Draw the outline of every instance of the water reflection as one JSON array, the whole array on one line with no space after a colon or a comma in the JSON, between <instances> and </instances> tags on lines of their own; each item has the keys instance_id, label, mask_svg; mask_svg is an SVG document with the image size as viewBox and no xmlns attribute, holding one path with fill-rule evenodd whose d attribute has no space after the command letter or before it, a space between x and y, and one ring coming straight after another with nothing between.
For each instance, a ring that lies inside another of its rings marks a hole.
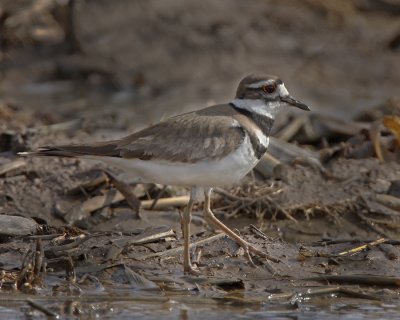
<instances>
[{"instance_id":1,"label":"water reflection","mask_svg":"<svg viewBox=\"0 0 400 320\"><path fill-rule=\"evenodd\" d=\"M163 294L133 294L128 292L124 295L117 295L109 291L107 295L58 296L45 296L8 295L0 294L0 313L4 319L24 319L28 318L37 319L46 318L43 312L25 303L30 299L51 313L59 315L59 318L70 318L81 317L87 319L130 319L138 317L142 319L153 319L157 318L190 320L197 319L219 319L223 318L236 319L335 319L379 319L397 316L400 309L399 305L395 303L368 302L360 304L360 300L330 297L298 301L294 303L235 304L230 300L224 301L223 297L214 300L206 298L200 294L180 295L167 297Z\"/></svg>"}]
</instances>

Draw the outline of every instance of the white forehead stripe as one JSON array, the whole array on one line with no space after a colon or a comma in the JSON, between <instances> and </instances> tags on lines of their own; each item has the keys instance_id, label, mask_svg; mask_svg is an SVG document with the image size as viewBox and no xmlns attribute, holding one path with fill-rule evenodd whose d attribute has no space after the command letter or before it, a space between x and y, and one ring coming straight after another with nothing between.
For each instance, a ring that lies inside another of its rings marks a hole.
<instances>
[{"instance_id":1,"label":"white forehead stripe","mask_svg":"<svg viewBox=\"0 0 400 320\"><path fill-rule=\"evenodd\" d=\"M255 89L263 87L265 85L267 85L275 82L275 81L271 79L269 80L264 80L254 83L247 85L246 84L246 88L250 88Z\"/></svg>"},{"instance_id":2,"label":"white forehead stripe","mask_svg":"<svg viewBox=\"0 0 400 320\"><path fill-rule=\"evenodd\" d=\"M279 84L278 87L279 94L281 97L288 96L289 94L289 93L283 83L281 84Z\"/></svg>"}]
</instances>

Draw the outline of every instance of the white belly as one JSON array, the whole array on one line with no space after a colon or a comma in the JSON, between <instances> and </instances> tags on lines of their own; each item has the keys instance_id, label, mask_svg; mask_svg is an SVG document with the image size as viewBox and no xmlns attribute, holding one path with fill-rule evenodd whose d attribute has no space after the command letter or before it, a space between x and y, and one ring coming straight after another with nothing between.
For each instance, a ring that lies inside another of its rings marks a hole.
<instances>
[{"instance_id":1,"label":"white belly","mask_svg":"<svg viewBox=\"0 0 400 320\"><path fill-rule=\"evenodd\" d=\"M153 183L158 183L168 185L187 186L210 187L234 184L240 181L259 161L256 157L251 146L250 140L247 135L242 145L233 153L224 158L217 160L206 160L196 163L172 163L165 161L144 160L119 158L115 157L89 156L84 157L88 159L99 160L123 170L144 182Z\"/></svg>"}]
</instances>

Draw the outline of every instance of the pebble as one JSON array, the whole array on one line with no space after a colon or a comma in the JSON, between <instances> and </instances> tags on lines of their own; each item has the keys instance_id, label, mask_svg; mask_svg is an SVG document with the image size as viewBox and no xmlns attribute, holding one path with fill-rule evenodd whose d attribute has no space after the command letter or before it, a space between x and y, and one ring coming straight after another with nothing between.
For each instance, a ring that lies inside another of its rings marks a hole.
<instances>
[{"instance_id":1,"label":"pebble","mask_svg":"<svg viewBox=\"0 0 400 320\"><path fill-rule=\"evenodd\" d=\"M33 234L37 232L39 225L33 219L20 216L8 215L0 215L0 236L23 236Z\"/></svg>"}]
</instances>

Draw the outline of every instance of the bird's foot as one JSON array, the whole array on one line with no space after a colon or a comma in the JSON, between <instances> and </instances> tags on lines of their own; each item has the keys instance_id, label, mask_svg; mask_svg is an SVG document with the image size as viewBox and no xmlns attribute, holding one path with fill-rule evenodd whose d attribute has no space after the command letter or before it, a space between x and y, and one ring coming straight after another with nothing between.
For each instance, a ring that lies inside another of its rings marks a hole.
<instances>
[{"instance_id":1,"label":"bird's foot","mask_svg":"<svg viewBox=\"0 0 400 320\"><path fill-rule=\"evenodd\" d=\"M199 275L201 274L199 270L194 268L192 268L194 267L190 264L184 266L184 273L186 274L195 275Z\"/></svg>"},{"instance_id":2,"label":"bird's foot","mask_svg":"<svg viewBox=\"0 0 400 320\"><path fill-rule=\"evenodd\" d=\"M271 261L274 262L278 263L281 261L280 260L267 254L264 252L258 249L254 246L246 241L242 239L242 242L238 242L239 245L243 248L245 256L253 267L257 267L256 266L253 261L250 254L251 253Z\"/></svg>"}]
</instances>

